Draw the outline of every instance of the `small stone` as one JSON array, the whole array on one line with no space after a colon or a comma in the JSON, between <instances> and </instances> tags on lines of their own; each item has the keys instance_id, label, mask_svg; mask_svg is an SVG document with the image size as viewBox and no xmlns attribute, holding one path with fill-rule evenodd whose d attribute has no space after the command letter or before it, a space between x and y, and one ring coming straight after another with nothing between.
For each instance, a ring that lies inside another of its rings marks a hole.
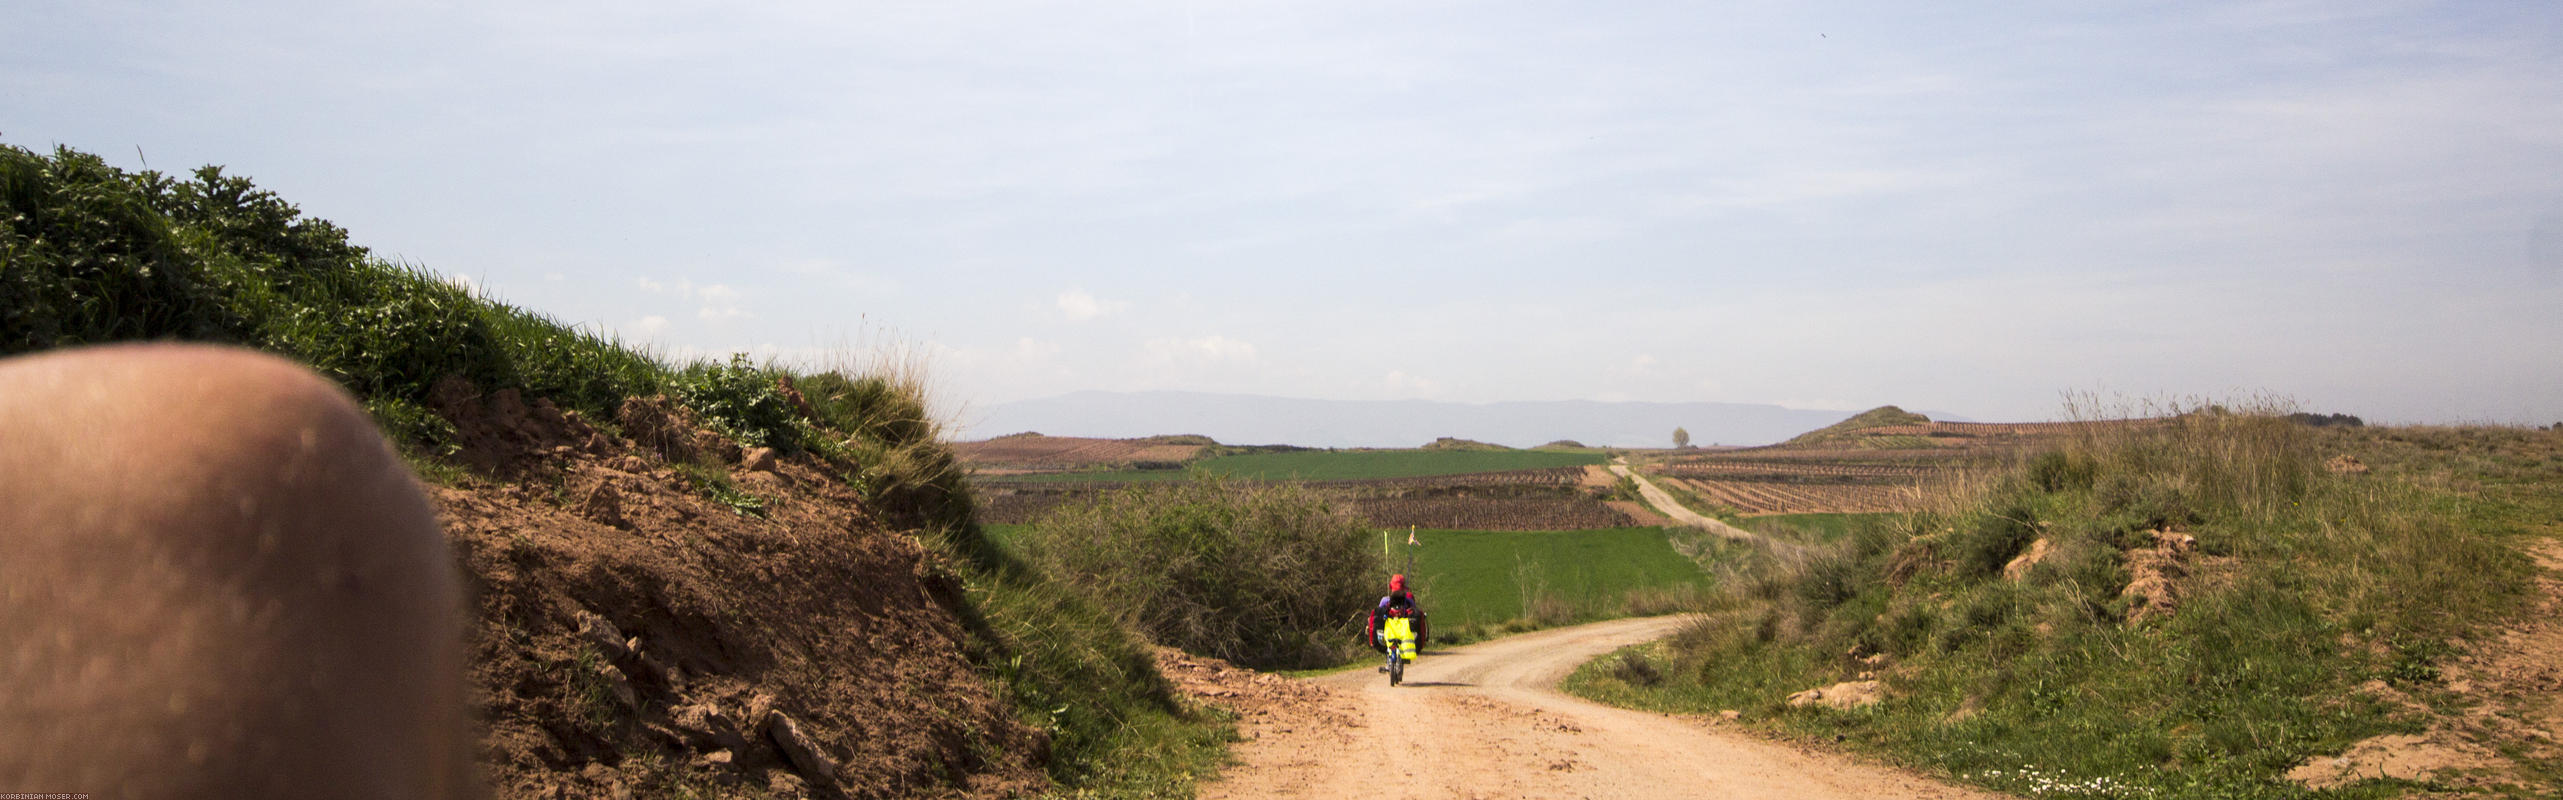
<instances>
[{"instance_id":1,"label":"small stone","mask_svg":"<svg viewBox=\"0 0 2563 800\"><path fill-rule=\"evenodd\" d=\"M581 516L599 524L628 531L634 527L623 514L621 493L611 479L599 483L581 503L578 510Z\"/></svg>"},{"instance_id":2,"label":"small stone","mask_svg":"<svg viewBox=\"0 0 2563 800\"><path fill-rule=\"evenodd\" d=\"M638 697L627 676L617 667L609 664L600 666L597 670L598 676L603 679L618 705L625 709L638 708Z\"/></svg>"},{"instance_id":3,"label":"small stone","mask_svg":"<svg viewBox=\"0 0 2563 800\"><path fill-rule=\"evenodd\" d=\"M582 610L575 613L574 618L580 625L579 634L581 638L596 646L601 653L611 659L619 659L627 653L626 638L614 624L600 615Z\"/></svg>"},{"instance_id":4,"label":"small stone","mask_svg":"<svg viewBox=\"0 0 2563 800\"><path fill-rule=\"evenodd\" d=\"M1719 711L1718 714L1722 719L1730 721L1740 720L1741 714L1740 710L1728 709Z\"/></svg>"},{"instance_id":5,"label":"small stone","mask_svg":"<svg viewBox=\"0 0 2563 800\"><path fill-rule=\"evenodd\" d=\"M777 457L773 448L759 447L746 450L742 458L742 465L744 469L753 472L772 472L776 467Z\"/></svg>"},{"instance_id":6,"label":"small stone","mask_svg":"<svg viewBox=\"0 0 2563 800\"><path fill-rule=\"evenodd\" d=\"M676 707L669 710L670 721L691 747L726 752L744 749L748 743L733 719L715 704L707 702Z\"/></svg>"},{"instance_id":7,"label":"small stone","mask_svg":"<svg viewBox=\"0 0 2563 800\"><path fill-rule=\"evenodd\" d=\"M837 766L818 744L810 739L787 713L777 710L770 715L766 730L767 736L796 768L804 775L819 781L832 781Z\"/></svg>"},{"instance_id":8,"label":"small stone","mask_svg":"<svg viewBox=\"0 0 2563 800\"><path fill-rule=\"evenodd\" d=\"M1832 686L1802 691L1788 696L1786 703L1793 707L1803 707L1821 704L1830 708L1847 710L1875 705L1884 699L1883 684L1874 680L1837 683Z\"/></svg>"},{"instance_id":9,"label":"small stone","mask_svg":"<svg viewBox=\"0 0 2563 800\"><path fill-rule=\"evenodd\" d=\"M2002 572L2005 579L2014 582L2025 580L2031 568L2047 559L2055 551L2053 541L2047 538L2039 538L2034 541L2027 551L2013 559L2004 566Z\"/></svg>"}]
</instances>

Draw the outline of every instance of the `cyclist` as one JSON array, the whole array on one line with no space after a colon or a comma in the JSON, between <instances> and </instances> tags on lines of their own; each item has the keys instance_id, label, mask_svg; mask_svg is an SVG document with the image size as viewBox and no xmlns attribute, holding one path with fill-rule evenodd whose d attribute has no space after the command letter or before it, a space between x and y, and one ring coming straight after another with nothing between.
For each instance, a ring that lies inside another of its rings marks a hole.
<instances>
[{"instance_id":1,"label":"cyclist","mask_svg":"<svg viewBox=\"0 0 2563 800\"><path fill-rule=\"evenodd\" d=\"M1428 624L1425 613L1407 588L1405 574L1391 575L1389 586L1389 594L1383 597L1367 617L1364 638L1376 652L1385 652L1386 646L1379 636L1384 620L1392 616L1411 618L1416 638L1415 646L1419 648L1429 641Z\"/></svg>"}]
</instances>

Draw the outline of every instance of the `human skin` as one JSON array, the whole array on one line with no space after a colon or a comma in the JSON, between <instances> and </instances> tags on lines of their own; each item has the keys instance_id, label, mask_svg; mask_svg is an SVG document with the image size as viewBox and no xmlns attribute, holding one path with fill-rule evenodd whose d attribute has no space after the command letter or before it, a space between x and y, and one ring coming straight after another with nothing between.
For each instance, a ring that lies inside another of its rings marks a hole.
<instances>
[{"instance_id":1,"label":"human skin","mask_svg":"<svg viewBox=\"0 0 2563 800\"><path fill-rule=\"evenodd\" d=\"M463 683L462 596L449 550L420 488L365 414L338 386L289 361L234 348L157 344L79 348L0 360L0 792L83 792L99 798L298 797L452 798L477 796Z\"/></svg>"}]
</instances>

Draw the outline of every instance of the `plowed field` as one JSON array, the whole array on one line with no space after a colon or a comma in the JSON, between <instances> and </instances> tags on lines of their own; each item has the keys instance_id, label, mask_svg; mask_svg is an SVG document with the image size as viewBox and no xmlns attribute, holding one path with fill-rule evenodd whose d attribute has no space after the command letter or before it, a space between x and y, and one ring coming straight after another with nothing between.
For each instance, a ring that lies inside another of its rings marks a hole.
<instances>
[{"instance_id":1,"label":"plowed field","mask_svg":"<svg viewBox=\"0 0 2563 800\"><path fill-rule=\"evenodd\" d=\"M1190 460L1200 453L1204 446L1196 444L1171 444L1152 439L1127 440L1019 435L976 442L964 442L953 445L956 456L984 472L993 473L1069 470L1127 466L1146 463L1174 464Z\"/></svg>"}]
</instances>

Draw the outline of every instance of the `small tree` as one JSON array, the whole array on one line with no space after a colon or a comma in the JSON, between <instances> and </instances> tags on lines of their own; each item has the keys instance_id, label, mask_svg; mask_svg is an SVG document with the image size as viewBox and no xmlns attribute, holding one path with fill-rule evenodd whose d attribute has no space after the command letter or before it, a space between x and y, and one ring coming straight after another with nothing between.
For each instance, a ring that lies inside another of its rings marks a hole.
<instances>
[{"instance_id":1,"label":"small tree","mask_svg":"<svg viewBox=\"0 0 2563 800\"><path fill-rule=\"evenodd\" d=\"M1690 434L1683 428L1678 426L1673 433L1673 440L1676 447L1682 449L1690 448L1691 440Z\"/></svg>"}]
</instances>

